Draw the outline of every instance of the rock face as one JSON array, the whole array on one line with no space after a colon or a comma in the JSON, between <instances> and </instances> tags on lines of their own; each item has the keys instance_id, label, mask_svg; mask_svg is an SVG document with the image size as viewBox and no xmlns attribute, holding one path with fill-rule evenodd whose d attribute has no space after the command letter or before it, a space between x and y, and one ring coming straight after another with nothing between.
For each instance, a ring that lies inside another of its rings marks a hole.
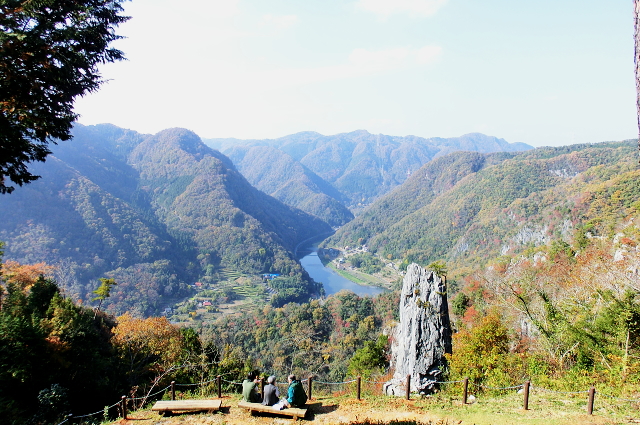
<instances>
[{"instance_id":1,"label":"rock face","mask_svg":"<svg viewBox=\"0 0 640 425\"><path fill-rule=\"evenodd\" d=\"M388 394L401 395L405 394L406 376L410 375L411 392L427 393L432 390L446 364L445 353L451 353L451 329L448 311L446 288L446 279L441 278L431 271L426 270L416 264L410 264L404 279L400 303L400 324L396 327L392 349L392 367L395 366L394 378L385 386Z\"/></svg>"}]
</instances>

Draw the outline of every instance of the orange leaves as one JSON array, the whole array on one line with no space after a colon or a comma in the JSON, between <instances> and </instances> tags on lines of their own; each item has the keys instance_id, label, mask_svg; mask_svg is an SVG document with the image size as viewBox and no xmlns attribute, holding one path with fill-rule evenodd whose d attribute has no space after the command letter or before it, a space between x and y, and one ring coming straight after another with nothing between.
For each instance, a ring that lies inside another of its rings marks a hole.
<instances>
[{"instance_id":1,"label":"orange leaves","mask_svg":"<svg viewBox=\"0 0 640 425\"><path fill-rule=\"evenodd\" d=\"M118 318L118 324L113 330L112 342L130 356L142 359L159 359L159 367L164 368L178 361L182 352L183 339L179 329L170 323L166 317L153 317L145 319L134 318L128 312Z\"/></svg>"},{"instance_id":2,"label":"orange leaves","mask_svg":"<svg viewBox=\"0 0 640 425\"><path fill-rule=\"evenodd\" d=\"M24 290L28 290L41 275L46 276L50 276L56 268L43 262L31 265L24 265L12 260L7 260L4 264L0 264L0 271L7 283L14 283Z\"/></svg>"}]
</instances>

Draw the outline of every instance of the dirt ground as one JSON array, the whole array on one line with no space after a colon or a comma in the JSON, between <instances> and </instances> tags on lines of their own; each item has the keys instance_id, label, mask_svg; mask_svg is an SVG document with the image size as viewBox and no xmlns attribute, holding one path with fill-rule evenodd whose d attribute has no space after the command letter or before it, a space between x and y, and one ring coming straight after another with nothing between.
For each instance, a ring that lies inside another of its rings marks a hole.
<instances>
[{"instance_id":1,"label":"dirt ground","mask_svg":"<svg viewBox=\"0 0 640 425\"><path fill-rule=\"evenodd\" d=\"M408 400L401 399L389 400L382 404L373 400L342 399L338 401L334 398L328 398L324 399L320 397L309 402L308 407L307 418L295 423L332 424L345 424L358 423L368 419L375 423L383 423L393 420L415 420L426 425L465 425L493 423L500 425L526 423L538 423L526 420L499 418L480 420L473 418L460 419L450 416L431 413L425 407L417 406L415 400ZM190 425L219 424L232 425L249 424L280 425L294 423L293 419L273 414L257 413L252 417L249 412L237 407L238 398L233 397L224 397L221 411L214 413L181 414L164 417L148 410L131 413L128 420L120 420L113 423L121 425ZM539 423L587 424L608 424L617 423L601 417L585 415L581 417L559 422L548 419Z\"/></svg>"}]
</instances>

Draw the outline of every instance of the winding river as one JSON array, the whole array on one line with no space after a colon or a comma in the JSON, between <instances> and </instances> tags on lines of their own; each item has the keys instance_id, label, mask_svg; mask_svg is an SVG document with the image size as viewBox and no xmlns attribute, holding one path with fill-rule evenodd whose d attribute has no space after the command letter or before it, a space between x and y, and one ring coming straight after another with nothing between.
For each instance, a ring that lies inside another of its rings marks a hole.
<instances>
[{"instance_id":1,"label":"winding river","mask_svg":"<svg viewBox=\"0 0 640 425\"><path fill-rule=\"evenodd\" d=\"M374 296L385 291L384 289L372 286L360 285L341 276L331 269L323 265L318 255L318 246L315 244L303 250L308 253L300 259L301 265L316 282L322 282L327 295L331 295L345 289L353 292L360 296Z\"/></svg>"}]
</instances>

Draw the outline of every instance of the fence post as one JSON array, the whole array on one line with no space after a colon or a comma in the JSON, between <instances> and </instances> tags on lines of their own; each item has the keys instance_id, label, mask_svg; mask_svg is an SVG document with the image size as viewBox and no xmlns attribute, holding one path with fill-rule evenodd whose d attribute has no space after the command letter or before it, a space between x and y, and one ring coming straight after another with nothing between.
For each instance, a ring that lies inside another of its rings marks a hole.
<instances>
[{"instance_id":1,"label":"fence post","mask_svg":"<svg viewBox=\"0 0 640 425\"><path fill-rule=\"evenodd\" d=\"M217 386L218 398L222 398L221 385L221 376L219 375L218 374L216 378L217 384Z\"/></svg>"},{"instance_id":2,"label":"fence post","mask_svg":"<svg viewBox=\"0 0 640 425\"><path fill-rule=\"evenodd\" d=\"M123 419L127 420L127 409L126 402L127 396L125 395L124 394L121 398L121 403L122 415Z\"/></svg>"},{"instance_id":3,"label":"fence post","mask_svg":"<svg viewBox=\"0 0 640 425\"><path fill-rule=\"evenodd\" d=\"M528 379L524 384L523 388L524 390L524 397L523 406L524 410L528 410L529 409L528 405L529 401L530 381Z\"/></svg>"},{"instance_id":4,"label":"fence post","mask_svg":"<svg viewBox=\"0 0 640 425\"><path fill-rule=\"evenodd\" d=\"M361 400L361 378L359 375L357 378L357 400Z\"/></svg>"},{"instance_id":5,"label":"fence post","mask_svg":"<svg viewBox=\"0 0 640 425\"><path fill-rule=\"evenodd\" d=\"M171 399L172 401L175 400L175 381L171 381L170 385L171 389Z\"/></svg>"},{"instance_id":6,"label":"fence post","mask_svg":"<svg viewBox=\"0 0 640 425\"><path fill-rule=\"evenodd\" d=\"M468 388L469 378L467 377L465 377L463 381L463 404L467 404L468 394Z\"/></svg>"},{"instance_id":7,"label":"fence post","mask_svg":"<svg viewBox=\"0 0 640 425\"><path fill-rule=\"evenodd\" d=\"M589 390L588 406L587 409L589 415L592 415L594 403L595 393L595 388L593 385Z\"/></svg>"},{"instance_id":8,"label":"fence post","mask_svg":"<svg viewBox=\"0 0 640 425\"><path fill-rule=\"evenodd\" d=\"M410 389L411 375L408 374L406 377L406 400L410 400Z\"/></svg>"},{"instance_id":9,"label":"fence post","mask_svg":"<svg viewBox=\"0 0 640 425\"><path fill-rule=\"evenodd\" d=\"M308 399L311 400L312 400L312 389L313 375L310 375L308 378Z\"/></svg>"}]
</instances>

